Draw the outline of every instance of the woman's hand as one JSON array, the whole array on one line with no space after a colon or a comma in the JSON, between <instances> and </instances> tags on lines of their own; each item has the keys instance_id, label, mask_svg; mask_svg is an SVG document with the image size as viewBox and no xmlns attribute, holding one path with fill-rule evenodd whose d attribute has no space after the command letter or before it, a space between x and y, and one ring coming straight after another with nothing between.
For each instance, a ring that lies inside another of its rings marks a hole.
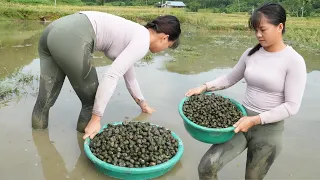
<instances>
[{"instance_id":1,"label":"woman's hand","mask_svg":"<svg viewBox=\"0 0 320 180\"><path fill-rule=\"evenodd\" d=\"M188 97L193 95L197 95L202 93L206 91L207 88L206 85L202 85L202 86L188 90L186 94L184 95Z\"/></svg>"},{"instance_id":2,"label":"woman's hand","mask_svg":"<svg viewBox=\"0 0 320 180\"><path fill-rule=\"evenodd\" d=\"M142 112L146 113L151 114L156 111L154 108L150 107L147 103L143 102L140 104L140 105Z\"/></svg>"},{"instance_id":3,"label":"woman's hand","mask_svg":"<svg viewBox=\"0 0 320 180\"><path fill-rule=\"evenodd\" d=\"M146 105L143 109L142 107L142 112L146 113L151 114L156 111L155 109L147 105L147 107Z\"/></svg>"},{"instance_id":4,"label":"woman's hand","mask_svg":"<svg viewBox=\"0 0 320 180\"><path fill-rule=\"evenodd\" d=\"M90 137L92 139L94 138L96 134L100 131L101 127L100 121L100 117L93 114L91 119L85 129L85 136L84 134L83 139L87 139L85 138Z\"/></svg>"},{"instance_id":5,"label":"woman's hand","mask_svg":"<svg viewBox=\"0 0 320 180\"><path fill-rule=\"evenodd\" d=\"M256 115L258 116L247 116L243 117L234 124L233 126L236 127L234 131L235 133L242 132L246 132L252 127L256 125L261 124L261 121L260 116Z\"/></svg>"}]
</instances>

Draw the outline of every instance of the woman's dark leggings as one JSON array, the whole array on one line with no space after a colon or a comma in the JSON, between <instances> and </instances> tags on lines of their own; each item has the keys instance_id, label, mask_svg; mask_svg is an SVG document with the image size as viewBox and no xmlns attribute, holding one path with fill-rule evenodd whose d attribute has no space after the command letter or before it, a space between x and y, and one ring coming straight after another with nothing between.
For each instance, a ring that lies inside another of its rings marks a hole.
<instances>
[{"instance_id":1,"label":"woman's dark leggings","mask_svg":"<svg viewBox=\"0 0 320 180\"><path fill-rule=\"evenodd\" d=\"M49 110L54 104L60 92L64 82L65 77L67 76L72 86L80 100L81 100L82 106L77 125L77 131L83 132L91 117L96 91L99 83L96 70L91 64L92 55L95 45L95 33L90 22L86 16L82 14L77 13L63 17L51 23L44 31L40 39L38 50L40 58L40 81L38 97L33 110L32 117L32 127L35 129L46 129L48 125Z\"/></svg>"},{"instance_id":2,"label":"woman's dark leggings","mask_svg":"<svg viewBox=\"0 0 320 180\"><path fill-rule=\"evenodd\" d=\"M260 180L264 178L268 171L270 167L279 154L282 148L282 135L284 128L284 123L285 122L281 121L276 123L262 125L258 125L253 127L246 133L238 133L229 141L225 143L216 145L212 145L202 158L198 167L199 180L218 180L217 174L221 168L225 166L229 162L235 158L239 155L247 148L247 157L245 179L251 179ZM259 114L247 109L248 116L253 116Z\"/></svg>"}]
</instances>

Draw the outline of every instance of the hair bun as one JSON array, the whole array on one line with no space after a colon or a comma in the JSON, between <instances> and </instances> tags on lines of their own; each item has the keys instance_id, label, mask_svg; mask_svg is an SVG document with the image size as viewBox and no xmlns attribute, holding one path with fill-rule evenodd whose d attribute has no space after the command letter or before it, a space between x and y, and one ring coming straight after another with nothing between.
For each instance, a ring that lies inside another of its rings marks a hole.
<instances>
[{"instance_id":1,"label":"hair bun","mask_svg":"<svg viewBox=\"0 0 320 180\"><path fill-rule=\"evenodd\" d=\"M152 22L149 23L151 27L156 27L156 24Z\"/></svg>"}]
</instances>

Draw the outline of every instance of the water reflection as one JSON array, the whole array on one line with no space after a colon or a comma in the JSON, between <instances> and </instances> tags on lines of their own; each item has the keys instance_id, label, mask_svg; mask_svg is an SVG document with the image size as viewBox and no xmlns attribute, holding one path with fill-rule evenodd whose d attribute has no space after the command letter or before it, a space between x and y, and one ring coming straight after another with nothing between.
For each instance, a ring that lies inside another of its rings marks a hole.
<instances>
[{"instance_id":1,"label":"water reflection","mask_svg":"<svg viewBox=\"0 0 320 180\"><path fill-rule=\"evenodd\" d=\"M69 179L81 180L94 178L98 180L101 179L113 179L108 177L100 176L96 173L91 173L96 171L93 166L88 159L84 154L83 147L83 142L84 142L82 138L83 134L77 132L77 137L76 141L78 142L78 147L81 152L75 166L71 172L67 171L64 161L60 154L54 146L54 142L50 141L49 133L48 130L40 131L34 131L33 129L32 133L33 141L35 145L41 159L41 163L44 176L46 180ZM90 173L87 172L90 171Z\"/></svg>"}]
</instances>

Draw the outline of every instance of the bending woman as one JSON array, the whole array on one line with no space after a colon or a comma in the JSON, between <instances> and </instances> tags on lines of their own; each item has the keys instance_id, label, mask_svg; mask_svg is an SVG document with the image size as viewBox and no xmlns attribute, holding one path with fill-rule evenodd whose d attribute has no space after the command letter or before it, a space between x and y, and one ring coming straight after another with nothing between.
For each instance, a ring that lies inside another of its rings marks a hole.
<instances>
[{"instance_id":1,"label":"bending woman","mask_svg":"<svg viewBox=\"0 0 320 180\"><path fill-rule=\"evenodd\" d=\"M146 55L149 50L153 53L159 52L169 48L176 48L179 42L178 40L181 32L179 20L175 17L170 15L161 16L143 26L139 24L114 15L101 12L89 11L84 11L63 17L49 24L44 31L40 39L38 50L40 58L40 69L41 73L40 78L39 93L32 114L32 127L35 129L46 129L48 125L49 110L54 104L60 92L66 75L82 104L82 107L77 124L77 131L86 133L83 138L93 138L101 127L100 120L110 99L113 94L118 82L119 78L124 77L127 88L134 100L141 108L143 112L152 113L154 109L149 107L141 92L134 70L134 63L140 60ZM104 74L99 84L95 67L91 65L92 53L95 51L101 51L114 62Z\"/></svg>"},{"instance_id":2,"label":"bending woman","mask_svg":"<svg viewBox=\"0 0 320 180\"><path fill-rule=\"evenodd\" d=\"M278 156L282 148L282 135L284 128L284 119L294 115L298 112L303 96L305 88L307 76L306 67L303 57L299 54L291 47L284 44L282 36L285 31L286 13L281 5L273 3L267 3L255 10L249 21L249 26L255 30L256 37L260 43L253 48L247 49L242 55L240 59L233 69L228 75L222 76L212 81L206 83L200 87L189 90L186 94L188 96L201 93L205 91L214 91L224 89L232 86L244 78L247 83L247 88L243 105L247 109L248 116L240 119L234 126L236 135L228 142L216 145L212 145L202 158L198 167L198 171L200 180L216 180L218 171L233 159L239 155L247 148L247 157L245 179L263 179L267 173L270 167Z\"/></svg>"}]
</instances>

